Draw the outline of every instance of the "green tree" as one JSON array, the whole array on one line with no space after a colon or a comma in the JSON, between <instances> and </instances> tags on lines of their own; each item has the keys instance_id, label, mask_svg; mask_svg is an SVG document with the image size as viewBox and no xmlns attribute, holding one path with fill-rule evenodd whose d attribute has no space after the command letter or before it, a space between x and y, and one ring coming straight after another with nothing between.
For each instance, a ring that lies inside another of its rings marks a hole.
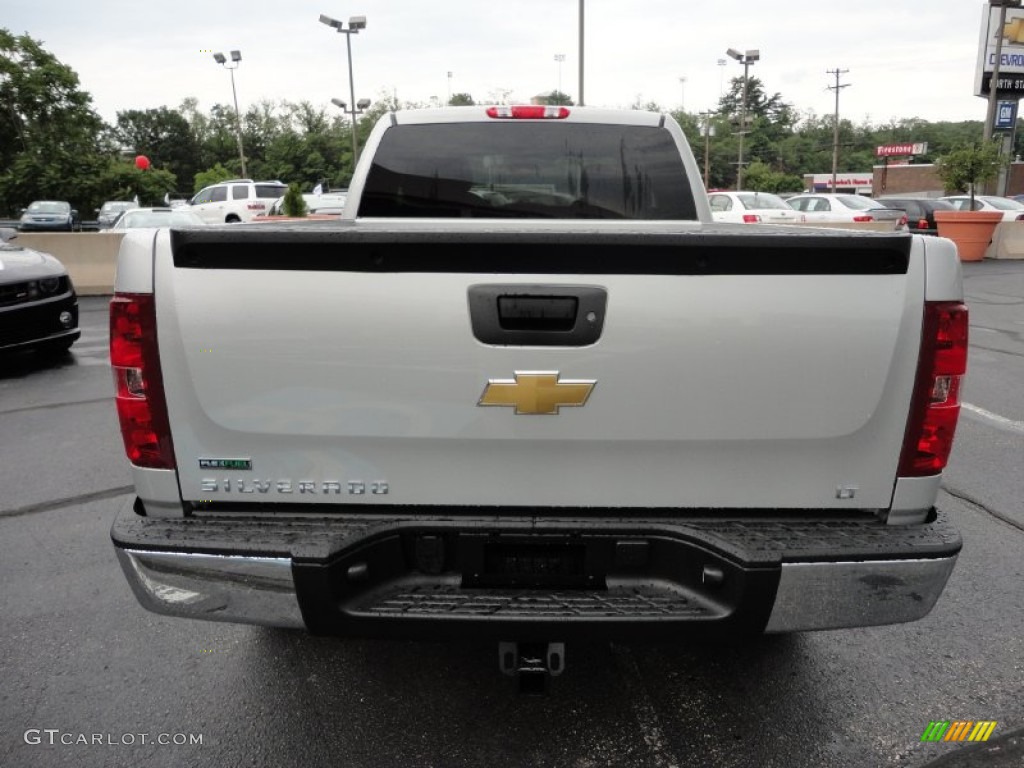
<instances>
[{"instance_id":1,"label":"green tree","mask_svg":"<svg viewBox=\"0 0 1024 768\"><path fill-rule=\"evenodd\" d=\"M803 185L801 177L773 170L767 165L759 161L754 161L746 170L744 176L744 188L748 190L770 192L774 193L799 191Z\"/></svg>"},{"instance_id":2,"label":"green tree","mask_svg":"<svg viewBox=\"0 0 1024 768\"><path fill-rule=\"evenodd\" d=\"M113 133L122 152L147 155L154 167L159 167L174 174L178 179L192 179L202 167L199 147L193 136L189 123L179 111L161 107L157 109L119 111Z\"/></svg>"},{"instance_id":3,"label":"green tree","mask_svg":"<svg viewBox=\"0 0 1024 768\"><path fill-rule=\"evenodd\" d=\"M747 79L746 114L764 118L773 123L794 123L794 115L792 106L783 101L781 94L777 92L770 97L766 94L763 83L759 78L752 76ZM718 112L738 118L742 110L743 100L743 77L732 78L728 92L720 97Z\"/></svg>"},{"instance_id":4,"label":"green tree","mask_svg":"<svg viewBox=\"0 0 1024 768\"><path fill-rule=\"evenodd\" d=\"M0 208L11 212L38 198L68 199L80 211L93 210L99 192L96 182L98 171L105 165L102 121L92 108L90 95L80 89L78 75L27 35L16 36L0 27Z\"/></svg>"},{"instance_id":5,"label":"green tree","mask_svg":"<svg viewBox=\"0 0 1024 768\"><path fill-rule=\"evenodd\" d=\"M297 217L304 217L308 215L307 207L298 183L293 182L289 185L282 204L283 211L286 216Z\"/></svg>"},{"instance_id":6,"label":"green tree","mask_svg":"<svg viewBox=\"0 0 1024 768\"><path fill-rule=\"evenodd\" d=\"M141 206L156 206L163 205L164 196L176 192L177 182L175 175L169 171L152 166L146 170L140 170L131 162L118 159L108 161L107 165L99 175L97 185L100 192L100 198L104 200L130 200L137 197Z\"/></svg>"},{"instance_id":7,"label":"green tree","mask_svg":"<svg viewBox=\"0 0 1024 768\"><path fill-rule=\"evenodd\" d=\"M470 94L466 93L456 93L451 96L448 102L448 106L474 106L475 102Z\"/></svg>"},{"instance_id":8,"label":"green tree","mask_svg":"<svg viewBox=\"0 0 1024 768\"><path fill-rule=\"evenodd\" d=\"M197 173L194 178L194 187L193 191L197 192L206 187L235 177L229 170L217 162L214 166L204 171Z\"/></svg>"},{"instance_id":9,"label":"green tree","mask_svg":"<svg viewBox=\"0 0 1024 768\"><path fill-rule=\"evenodd\" d=\"M958 146L938 159L936 166L936 171L948 191L969 193L973 210L976 185L993 180L997 175L1004 162L1000 152L999 140L985 142L975 142Z\"/></svg>"},{"instance_id":10,"label":"green tree","mask_svg":"<svg viewBox=\"0 0 1024 768\"><path fill-rule=\"evenodd\" d=\"M539 102L548 105L574 106L574 102L569 95L556 89L546 94L542 94L535 99Z\"/></svg>"}]
</instances>

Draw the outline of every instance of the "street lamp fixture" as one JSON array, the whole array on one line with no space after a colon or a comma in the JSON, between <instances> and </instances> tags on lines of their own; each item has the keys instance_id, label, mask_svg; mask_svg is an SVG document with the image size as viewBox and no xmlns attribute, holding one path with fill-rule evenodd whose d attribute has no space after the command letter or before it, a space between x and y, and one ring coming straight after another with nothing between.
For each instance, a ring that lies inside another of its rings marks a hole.
<instances>
[{"instance_id":1,"label":"street lamp fixture","mask_svg":"<svg viewBox=\"0 0 1024 768\"><path fill-rule=\"evenodd\" d=\"M739 143L737 170L737 191L742 190L743 186L744 150L744 138L747 126L746 112L748 91L749 67L760 58L759 49L748 49L743 53L730 47L726 52L728 56L743 64L744 70L741 103L741 110L739 130Z\"/></svg>"},{"instance_id":2,"label":"street lamp fixture","mask_svg":"<svg viewBox=\"0 0 1024 768\"><path fill-rule=\"evenodd\" d=\"M356 109L358 113L361 113L369 107L372 103L370 99L364 99L357 100L356 105ZM336 98L332 98L330 102L348 114L352 111L348 109L348 104L343 100Z\"/></svg>"},{"instance_id":3,"label":"street lamp fixture","mask_svg":"<svg viewBox=\"0 0 1024 768\"><path fill-rule=\"evenodd\" d=\"M230 71L233 97L236 116L236 124L235 129L239 155L242 177L247 177L247 172L241 132L240 118L234 76L234 70L237 69L242 58L239 50L231 50L230 55L233 66L228 64L226 58L222 52L217 52L213 54L214 61L223 66Z\"/></svg>"},{"instance_id":4,"label":"street lamp fixture","mask_svg":"<svg viewBox=\"0 0 1024 768\"><path fill-rule=\"evenodd\" d=\"M354 79L352 63L351 36L366 28L366 16L350 16L347 29L343 22L320 13L319 21L346 36L349 75L350 95L350 103L356 105L350 110L346 110L352 119L352 134L353 168L358 160L359 149L356 128L356 118L360 104L365 103L368 107L371 101L364 99L357 103L354 92ZM332 103L338 104L337 100L332 99Z\"/></svg>"}]
</instances>

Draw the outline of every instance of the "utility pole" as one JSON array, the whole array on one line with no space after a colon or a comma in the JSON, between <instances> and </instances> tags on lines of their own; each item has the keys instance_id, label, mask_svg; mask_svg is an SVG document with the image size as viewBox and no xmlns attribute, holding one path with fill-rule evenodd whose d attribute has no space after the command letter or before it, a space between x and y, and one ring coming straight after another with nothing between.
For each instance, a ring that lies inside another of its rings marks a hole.
<instances>
[{"instance_id":1,"label":"utility pole","mask_svg":"<svg viewBox=\"0 0 1024 768\"><path fill-rule=\"evenodd\" d=\"M827 88L835 91L834 133L833 138L833 150L832 165L831 188L832 193L836 193L836 188L839 152L839 97L841 89L849 87L850 83L840 84L840 75L848 73L849 70L842 70L838 69L832 70L828 70L826 74L831 74L835 76L835 85Z\"/></svg>"}]
</instances>

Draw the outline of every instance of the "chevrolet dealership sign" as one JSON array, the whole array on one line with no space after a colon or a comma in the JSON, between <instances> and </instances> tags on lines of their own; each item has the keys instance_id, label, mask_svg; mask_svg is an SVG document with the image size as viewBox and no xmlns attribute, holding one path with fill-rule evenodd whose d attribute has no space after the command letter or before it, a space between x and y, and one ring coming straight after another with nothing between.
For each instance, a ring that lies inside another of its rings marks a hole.
<instances>
[{"instance_id":1,"label":"chevrolet dealership sign","mask_svg":"<svg viewBox=\"0 0 1024 768\"><path fill-rule=\"evenodd\" d=\"M986 4L983 7L978 59L975 82L975 95L988 97L996 56L997 39L1001 33L1002 39L999 67L999 80L997 92L1000 97L1016 99L1024 97L1024 8L1005 8L1005 24L999 29L1000 7Z\"/></svg>"}]
</instances>

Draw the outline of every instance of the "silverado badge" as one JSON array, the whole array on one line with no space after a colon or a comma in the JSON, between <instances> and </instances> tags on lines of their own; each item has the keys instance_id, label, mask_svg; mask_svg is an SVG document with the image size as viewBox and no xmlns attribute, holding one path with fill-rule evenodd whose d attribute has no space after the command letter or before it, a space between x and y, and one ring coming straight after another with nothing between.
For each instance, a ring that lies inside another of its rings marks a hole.
<instances>
[{"instance_id":1,"label":"silverado badge","mask_svg":"<svg viewBox=\"0 0 1024 768\"><path fill-rule=\"evenodd\" d=\"M489 380L478 403L479 406L515 406L515 414L536 414L557 415L561 406L581 406L585 404L596 383L596 380L559 380L559 372L523 371L516 371L514 380L498 379Z\"/></svg>"}]
</instances>

